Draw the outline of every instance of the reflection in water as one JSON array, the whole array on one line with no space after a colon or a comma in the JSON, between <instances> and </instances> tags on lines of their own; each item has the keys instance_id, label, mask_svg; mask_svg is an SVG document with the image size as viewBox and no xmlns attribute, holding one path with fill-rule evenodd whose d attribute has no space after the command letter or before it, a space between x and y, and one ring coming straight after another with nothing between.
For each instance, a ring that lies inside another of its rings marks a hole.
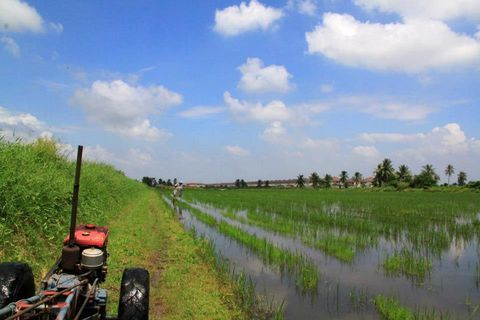
<instances>
[{"instance_id":1,"label":"reflection in water","mask_svg":"<svg viewBox=\"0 0 480 320\"><path fill-rule=\"evenodd\" d=\"M476 241L458 241L450 245L450 250L445 251L434 263L430 277L421 285L413 285L411 281L404 277L386 277L380 265L383 257L399 247L382 237L376 247L368 249L358 255L353 264L345 264L303 244L299 239L290 238L227 218L221 214L220 210L201 204L189 204L218 219L223 220L289 250L301 252L316 262L322 275L317 297L303 296L296 290L294 279L277 274L274 270L263 264L261 260L241 245L200 222L188 210L175 207L176 214L187 229L195 228L198 233L212 240L218 252L230 261L237 271L243 271L253 279L258 293L272 296L276 302L285 301L285 319L380 319L370 301L376 294L396 295L407 308L416 309L419 305L422 309L435 310L452 315L456 318L465 319L469 317L468 301L480 302L480 292L477 285L480 279L478 263L479 259L478 250Z\"/></svg>"}]
</instances>

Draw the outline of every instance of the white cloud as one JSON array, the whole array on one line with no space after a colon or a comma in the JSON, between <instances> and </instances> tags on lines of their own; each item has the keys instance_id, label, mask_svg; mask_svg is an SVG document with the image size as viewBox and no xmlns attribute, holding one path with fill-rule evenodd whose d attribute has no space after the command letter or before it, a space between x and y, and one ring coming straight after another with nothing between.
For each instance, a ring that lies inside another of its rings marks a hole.
<instances>
[{"instance_id":1,"label":"white cloud","mask_svg":"<svg viewBox=\"0 0 480 320\"><path fill-rule=\"evenodd\" d=\"M215 23L214 30L217 32L226 36L234 36L239 34L256 30L267 30L273 28L275 24L283 15L283 10L266 6L255 0L251 0L248 4L243 2L238 6L236 5L230 6L221 10L216 10L215 15Z\"/></svg>"},{"instance_id":2,"label":"white cloud","mask_svg":"<svg viewBox=\"0 0 480 320\"><path fill-rule=\"evenodd\" d=\"M414 104L403 102L395 102L393 98L361 97L363 96L354 96L350 97L344 97L332 102L333 105L341 107L344 106L360 112L366 113L378 118L389 119L404 121L416 121L424 119L431 113L435 112L434 108L430 106L421 104Z\"/></svg>"},{"instance_id":3,"label":"white cloud","mask_svg":"<svg viewBox=\"0 0 480 320\"><path fill-rule=\"evenodd\" d=\"M378 158L380 157L380 153L379 152L376 148L375 146L357 146L352 149L353 153L363 157L370 158Z\"/></svg>"},{"instance_id":4,"label":"white cloud","mask_svg":"<svg viewBox=\"0 0 480 320\"><path fill-rule=\"evenodd\" d=\"M0 0L0 29L6 32L22 32L26 31L39 32L43 32L43 20L36 10L36 9L30 6L26 3L20 0Z\"/></svg>"},{"instance_id":5,"label":"white cloud","mask_svg":"<svg viewBox=\"0 0 480 320\"><path fill-rule=\"evenodd\" d=\"M224 147L224 150L230 154L243 157L250 155L250 152L247 150L237 145L228 145Z\"/></svg>"},{"instance_id":6,"label":"white cloud","mask_svg":"<svg viewBox=\"0 0 480 320\"><path fill-rule=\"evenodd\" d=\"M326 149L330 150L338 147L338 143L336 140L328 139L314 139L307 137L308 138L304 138L300 145L305 148L318 149Z\"/></svg>"},{"instance_id":7,"label":"white cloud","mask_svg":"<svg viewBox=\"0 0 480 320\"><path fill-rule=\"evenodd\" d=\"M19 138L26 142L30 142L40 137L51 137L52 134L47 126L32 114L26 113L14 114L4 107L0 107L0 136L8 140L14 140Z\"/></svg>"},{"instance_id":8,"label":"white cloud","mask_svg":"<svg viewBox=\"0 0 480 320\"><path fill-rule=\"evenodd\" d=\"M262 122L285 121L290 120L293 116L291 111L282 101L276 100L270 102L264 106L260 103L251 103L233 98L229 92L224 92L224 99L229 109L236 118L243 121L257 121Z\"/></svg>"},{"instance_id":9,"label":"white cloud","mask_svg":"<svg viewBox=\"0 0 480 320\"><path fill-rule=\"evenodd\" d=\"M268 126L260 136L262 139L270 143L279 144L288 144L290 143L290 139L288 135L286 130L283 125L280 121L274 121Z\"/></svg>"},{"instance_id":10,"label":"white cloud","mask_svg":"<svg viewBox=\"0 0 480 320\"><path fill-rule=\"evenodd\" d=\"M303 14L312 16L315 15L317 9L316 2L313 0L300 0L298 4L298 8L299 12Z\"/></svg>"},{"instance_id":11,"label":"white cloud","mask_svg":"<svg viewBox=\"0 0 480 320\"><path fill-rule=\"evenodd\" d=\"M2 43L4 47L4 50L10 54L15 57L19 57L20 53L20 48L18 44L13 39L9 37L3 36L4 37L0 37L0 43Z\"/></svg>"},{"instance_id":12,"label":"white cloud","mask_svg":"<svg viewBox=\"0 0 480 320\"><path fill-rule=\"evenodd\" d=\"M398 143L407 144L409 147L400 153L413 153L417 152L417 155L429 156L436 155L456 154L465 152L475 150L479 140L473 139L468 139L458 123L449 123L441 127L435 127L430 132L422 133L403 134L399 133L364 133L359 136L361 140L373 143Z\"/></svg>"},{"instance_id":13,"label":"white cloud","mask_svg":"<svg viewBox=\"0 0 480 320\"><path fill-rule=\"evenodd\" d=\"M347 14L326 13L323 17L323 25L319 25L312 31L306 33L306 40L308 44L308 53L313 54L321 54L340 63L351 66L383 71L394 71L410 73L417 73L432 69L444 69L479 64L480 58L480 42L476 39L463 34L458 34L454 32L444 23L440 21L413 19L409 19L402 23L392 23L386 24L362 22Z\"/></svg>"},{"instance_id":14,"label":"white cloud","mask_svg":"<svg viewBox=\"0 0 480 320\"><path fill-rule=\"evenodd\" d=\"M410 142L425 138L425 135L421 133L415 134L411 134L389 133L360 133L360 139L367 142L374 143L384 143L382 142L391 143L399 143Z\"/></svg>"},{"instance_id":15,"label":"white cloud","mask_svg":"<svg viewBox=\"0 0 480 320\"><path fill-rule=\"evenodd\" d=\"M480 1L476 0L448 0L444 1L434 0L354 0L355 4L362 7L367 10L376 10L389 13L396 13L403 17L424 18L428 19L449 20L465 17L476 21L480 21Z\"/></svg>"},{"instance_id":16,"label":"white cloud","mask_svg":"<svg viewBox=\"0 0 480 320\"><path fill-rule=\"evenodd\" d=\"M110 82L100 81L95 81L90 88L85 88L77 90L72 98L72 103L80 106L85 110L88 120L99 125L103 126L106 130L127 136L149 140L154 140L168 137L167 133L151 125L150 121L147 117L163 112L168 108L182 103L182 95L171 91L162 86L152 86L148 87L136 86L132 86L121 80L115 80Z\"/></svg>"},{"instance_id":17,"label":"white cloud","mask_svg":"<svg viewBox=\"0 0 480 320\"><path fill-rule=\"evenodd\" d=\"M186 118L204 118L209 116L215 114L221 113L225 111L225 108L221 107L209 106L196 106L186 110L185 110L179 113L180 116Z\"/></svg>"},{"instance_id":18,"label":"white cloud","mask_svg":"<svg viewBox=\"0 0 480 320\"><path fill-rule=\"evenodd\" d=\"M238 68L242 74L242 76L238 86L243 91L251 93L276 92L284 93L289 91L291 87L289 80L292 77L284 66L278 65L271 65L264 67L261 59L257 58L248 58L246 62Z\"/></svg>"}]
</instances>

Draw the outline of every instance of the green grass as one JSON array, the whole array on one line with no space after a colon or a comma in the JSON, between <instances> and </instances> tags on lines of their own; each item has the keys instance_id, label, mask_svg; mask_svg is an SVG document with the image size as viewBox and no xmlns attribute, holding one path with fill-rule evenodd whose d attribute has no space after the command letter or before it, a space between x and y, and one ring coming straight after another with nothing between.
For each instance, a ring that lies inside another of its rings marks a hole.
<instances>
[{"instance_id":1,"label":"green grass","mask_svg":"<svg viewBox=\"0 0 480 320\"><path fill-rule=\"evenodd\" d=\"M260 238L241 229L231 225L224 221L219 221L210 215L198 209L193 207L182 201L180 201L176 204L188 210L200 221L211 227L216 229L221 233L241 243L257 254L266 264L278 267L280 272L286 272L295 276L296 286L305 292L315 293L317 289L320 274L315 264L298 252L293 253L287 250L278 247L272 244L264 238Z\"/></svg>"},{"instance_id":2,"label":"green grass","mask_svg":"<svg viewBox=\"0 0 480 320\"><path fill-rule=\"evenodd\" d=\"M45 273L61 252L61 244L68 231L75 166L74 162L59 154L57 145L49 140L39 140L33 144L13 143L4 141L0 138L0 241L0 261L24 261L31 265L37 278ZM108 165L84 161L82 168L78 217L78 223L103 224L145 189L143 185L126 177L123 173Z\"/></svg>"},{"instance_id":3,"label":"green grass","mask_svg":"<svg viewBox=\"0 0 480 320\"><path fill-rule=\"evenodd\" d=\"M415 252L438 258L448 249L453 240L471 241L480 238L480 222L476 214L480 211L480 199L477 193L472 192L426 191L396 192L379 192L368 190L263 189L208 190L186 190L185 197L188 201L204 203L222 209L222 214L238 221L288 236L300 238L304 243L344 262L352 263L358 254L377 245L381 239L399 246L409 248ZM246 218L236 215L235 211L246 210ZM456 223L463 219L466 223Z\"/></svg>"},{"instance_id":4,"label":"green grass","mask_svg":"<svg viewBox=\"0 0 480 320\"><path fill-rule=\"evenodd\" d=\"M394 297L387 297L383 295L377 295L374 299L374 304L376 309L381 316L385 320L448 320L452 318L447 314L433 310L419 310L413 311L401 305L401 303Z\"/></svg>"},{"instance_id":5,"label":"green grass","mask_svg":"<svg viewBox=\"0 0 480 320\"><path fill-rule=\"evenodd\" d=\"M420 283L424 281L425 277L429 275L431 271L432 267L432 263L428 258L404 249L400 251L387 256L384 260L382 265L384 270L387 274L392 275L402 274L413 279L416 283Z\"/></svg>"},{"instance_id":6,"label":"green grass","mask_svg":"<svg viewBox=\"0 0 480 320\"><path fill-rule=\"evenodd\" d=\"M121 276L124 268L134 266L147 268L150 272L151 279L150 318L158 319L247 319L251 305L242 304L242 297L237 290L236 284L215 269L216 259L208 242L185 232L155 191L149 190L143 193L129 206L109 222L111 233L109 243L110 256L109 261L109 273L106 284L111 295L108 308L111 313L116 313Z\"/></svg>"}]
</instances>

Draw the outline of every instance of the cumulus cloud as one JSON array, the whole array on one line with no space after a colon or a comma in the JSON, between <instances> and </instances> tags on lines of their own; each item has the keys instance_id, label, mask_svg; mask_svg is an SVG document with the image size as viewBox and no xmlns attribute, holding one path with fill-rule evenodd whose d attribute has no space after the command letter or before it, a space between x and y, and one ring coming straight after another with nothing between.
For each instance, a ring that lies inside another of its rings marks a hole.
<instances>
[{"instance_id":1,"label":"cumulus cloud","mask_svg":"<svg viewBox=\"0 0 480 320\"><path fill-rule=\"evenodd\" d=\"M372 143L398 143L407 144L407 148L401 152L408 152L417 153L417 155L435 155L456 154L468 151L475 151L479 140L473 139L467 139L466 135L458 123L449 123L441 127L435 127L430 132L422 133L403 134L399 133L364 133L360 134L359 139Z\"/></svg>"},{"instance_id":2,"label":"cumulus cloud","mask_svg":"<svg viewBox=\"0 0 480 320\"><path fill-rule=\"evenodd\" d=\"M179 113L180 116L186 118L204 118L209 116L215 114L221 113L225 111L225 108L221 107L209 106L196 106L189 109L183 111Z\"/></svg>"},{"instance_id":3,"label":"cumulus cloud","mask_svg":"<svg viewBox=\"0 0 480 320\"><path fill-rule=\"evenodd\" d=\"M282 101L276 100L272 101L265 105L261 104L260 102L254 103L243 101L233 98L229 92L224 92L224 100L230 111L238 120L245 121L273 122L276 121L289 121L293 116L291 111Z\"/></svg>"},{"instance_id":4,"label":"cumulus cloud","mask_svg":"<svg viewBox=\"0 0 480 320\"><path fill-rule=\"evenodd\" d=\"M27 31L36 32L43 32L43 19L38 13L35 8L20 0L2 0L0 3L0 28L5 32L23 32Z\"/></svg>"},{"instance_id":5,"label":"cumulus cloud","mask_svg":"<svg viewBox=\"0 0 480 320\"><path fill-rule=\"evenodd\" d=\"M20 49L19 45L15 42L15 40L9 37L3 36L4 37L0 37L0 43L3 44L4 50L10 54L15 57L19 57L20 53Z\"/></svg>"},{"instance_id":6,"label":"cumulus cloud","mask_svg":"<svg viewBox=\"0 0 480 320\"><path fill-rule=\"evenodd\" d=\"M214 30L219 33L226 36L235 36L247 32L258 30L267 30L273 28L276 22L283 17L283 13L281 9L265 6L260 2L255 0L251 0L248 4L242 1L240 5L233 5L215 12L215 23Z\"/></svg>"},{"instance_id":7,"label":"cumulus cloud","mask_svg":"<svg viewBox=\"0 0 480 320\"><path fill-rule=\"evenodd\" d=\"M250 152L247 150L237 145L228 145L224 147L224 150L228 153L233 155L238 156L244 157L250 155Z\"/></svg>"},{"instance_id":8,"label":"cumulus cloud","mask_svg":"<svg viewBox=\"0 0 480 320\"><path fill-rule=\"evenodd\" d=\"M152 86L148 87L136 86L132 86L121 80L115 80L110 82L102 81L96 81L88 88L78 89L74 94L71 100L73 104L80 106L83 108L89 121L100 125L109 131L136 138L142 138L148 140L154 140L168 137L169 134L153 126L148 118L149 116L161 113L170 107L182 103L182 95L171 91L162 86Z\"/></svg>"},{"instance_id":9,"label":"cumulus cloud","mask_svg":"<svg viewBox=\"0 0 480 320\"><path fill-rule=\"evenodd\" d=\"M446 1L430 0L354 0L355 4L367 10L377 10L381 12L392 13L396 13L403 17L407 17L443 20L450 20L464 17L476 21L480 21L480 2L477 0L450 0Z\"/></svg>"},{"instance_id":10,"label":"cumulus cloud","mask_svg":"<svg viewBox=\"0 0 480 320\"><path fill-rule=\"evenodd\" d=\"M290 139L287 132L281 121L275 121L269 124L269 125L263 132L260 136L262 139L270 143L279 144L286 144L290 143Z\"/></svg>"},{"instance_id":11,"label":"cumulus cloud","mask_svg":"<svg viewBox=\"0 0 480 320\"><path fill-rule=\"evenodd\" d=\"M5 108L0 106L0 136L8 140L13 140L19 138L26 142L30 142L40 137L51 137L52 134L45 124L33 115L28 113L14 113Z\"/></svg>"},{"instance_id":12,"label":"cumulus cloud","mask_svg":"<svg viewBox=\"0 0 480 320\"><path fill-rule=\"evenodd\" d=\"M257 58L248 58L246 62L238 68L242 74L238 87L242 90L249 93L279 92L282 93L288 92L291 88L289 81L292 77L284 66L278 65L271 65L264 67L262 59Z\"/></svg>"},{"instance_id":13,"label":"cumulus cloud","mask_svg":"<svg viewBox=\"0 0 480 320\"><path fill-rule=\"evenodd\" d=\"M418 73L433 69L445 69L455 67L463 67L480 63L480 41L465 34L458 34L453 31L444 23L440 21L417 19L408 19L404 22L384 24L357 21L353 16L346 14L325 13L323 17L323 24L317 26L313 31L305 33L309 54L321 54L342 64L350 66L383 71L394 71L410 73Z\"/></svg>"}]
</instances>

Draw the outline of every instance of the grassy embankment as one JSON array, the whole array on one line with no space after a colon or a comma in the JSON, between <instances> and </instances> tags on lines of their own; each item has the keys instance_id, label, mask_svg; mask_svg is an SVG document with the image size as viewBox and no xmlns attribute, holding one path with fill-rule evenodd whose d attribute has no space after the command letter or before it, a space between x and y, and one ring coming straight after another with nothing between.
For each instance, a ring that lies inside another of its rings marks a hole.
<instances>
[{"instance_id":1,"label":"grassy embankment","mask_svg":"<svg viewBox=\"0 0 480 320\"><path fill-rule=\"evenodd\" d=\"M109 225L111 233L109 243L109 272L106 285L110 293L108 310L115 312L122 270L126 267L139 266L148 268L151 275L151 318L156 319L161 315L163 319L248 319L255 308L253 297L247 297L249 288L242 279L234 283L216 269L216 257L207 242L199 240L184 232L178 221L173 218L155 192L141 184L128 178L111 166L84 161L83 165L80 192L79 222L89 222ZM10 143L0 140L0 261L21 261L29 263L33 269L37 280L48 270L60 253L63 238L68 232L71 195L75 164L59 154L55 144L44 139L32 144Z\"/></svg>"},{"instance_id":2,"label":"grassy embankment","mask_svg":"<svg viewBox=\"0 0 480 320\"><path fill-rule=\"evenodd\" d=\"M415 275L415 282L428 275L434 258L439 258L450 246L453 240L471 241L480 236L480 220L476 213L480 210L480 200L475 192L450 192L446 191L430 192L421 190L409 192L374 192L370 190L335 190L291 189L287 190L271 189L246 189L244 190L188 190L185 194L185 198L190 201L199 201L224 209L222 214L234 219L282 234L297 237L308 245L321 250L343 262L353 262L357 254L371 247L375 247L380 239L384 239L397 247L397 254L384 256L385 262L381 264L389 275L402 274L412 277L409 256L424 256L420 268L425 271ZM240 210L246 210L246 218L235 213ZM392 260L395 255L398 259Z\"/></svg>"}]
</instances>

